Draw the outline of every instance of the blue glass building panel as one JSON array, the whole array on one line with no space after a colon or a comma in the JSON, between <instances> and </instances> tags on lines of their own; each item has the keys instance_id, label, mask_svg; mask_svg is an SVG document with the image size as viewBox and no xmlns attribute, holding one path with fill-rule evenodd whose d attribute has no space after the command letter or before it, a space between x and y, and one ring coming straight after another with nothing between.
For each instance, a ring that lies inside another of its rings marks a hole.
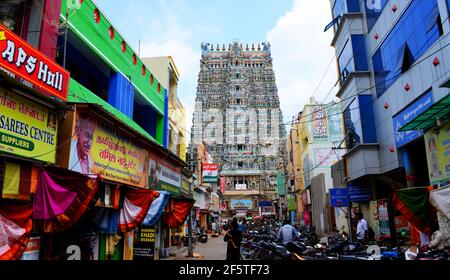
<instances>
[{"instance_id":1,"label":"blue glass building panel","mask_svg":"<svg viewBox=\"0 0 450 280\"><path fill-rule=\"evenodd\" d=\"M108 102L117 109L132 119L133 115L134 90L134 87L121 73L117 73L112 75L110 79L108 97Z\"/></svg>"},{"instance_id":2,"label":"blue glass building panel","mask_svg":"<svg viewBox=\"0 0 450 280\"><path fill-rule=\"evenodd\" d=\"M365 5L366 17L367 24L369 31L374 26L382 12L383 8L387 5L388 0L364 0Z\"/></svg>"},{"instance_id":3,"label":"blue glass building panel","mask_svg":"<svg viewBox=\"0 0 450 280\"><path fill-rule=\"evenodd\" d=\"M362 135L361 122L360 114L356 97L351 103L344 111L344 124L346 136L346 143L349 150L358 145L362 143L362 138L361 140Z\"/></svg>"},{"instance_id":4,"label":"blue glass building panel","mask_svg":"<svg viewBox=\"0 0 450 280\"><path fill-rule=\"evenodd\" d=\"M367 144L370 143L376 143L377 141L375 121L372 100L372 95L358 95L359 101L359 108L361 120L361 126L363 138L363 143Z\"/></svg>"},{"instance_id":5,"label":"blue glass building panel","mask_svg":"<svg viewBox=\"0 0 450 280\"><path fill-rule=\"evenodd\" d=\"M411 64L418 60L439 38L442 34L440 24L436 17L436 13L438 8L437 0L415 0L410 5L379 48L372 57L372 61L375 74L377 96L381 96L385 91L403 72L402 66L406 51L411 54Z\"/></svg>"},{"instance_id":6,"label":"blue glass building panel","mask_svg":"<svg viewBox=\"0 0 450 280\"><path fill-rule=\"evenodd\" d=\"M367 57L366 53L365 42L365 36L363 35L352 35L351 37L352 41L355 69L357 71L367 71L368 69Z\"/></svg>"}]
</instances>

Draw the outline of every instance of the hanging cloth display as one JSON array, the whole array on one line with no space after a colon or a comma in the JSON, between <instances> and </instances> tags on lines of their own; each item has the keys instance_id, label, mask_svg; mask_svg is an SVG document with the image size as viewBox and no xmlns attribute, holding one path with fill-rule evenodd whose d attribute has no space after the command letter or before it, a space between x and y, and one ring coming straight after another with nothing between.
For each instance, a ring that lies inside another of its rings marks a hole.
<instances>
[{"instance_id":1,"label":"hanging cloth display","mask_svg":"<svg viewBox=\"0 0 450 280\"><path fill-rule=\"evenodd\" d=\"M170 198L166 206L165 211L163 215L163 225L167 228L176 228L183 224L187 217L194 203L194 200L187 200L172 198Z\"/></svg>"},{"instance_id":2,"label":"hanging cloth display","mask_svg":"<svg viewBox=\"0 0 450 280\"><path fill-rule=\"evenodd\" d=\"M38 230L46 232L59 232L68 228L78 221L81 216L85 213L88 208L98 189L99 185L97 180L75 172L60 169L54 171L47 170L42 173L37 187L33 206L35 223Z\"/></svg>"},{"instance_id":3,"label":"hanging cloth display","mask_svg":"<svg viewBox=\"0 0 450 280\"><path fill-rule=\"evenodd\" d=\"M10 205L3 202L0 205L0 260L18 260L26 248L32 228L32 217L33 209L28 205Z\"/></svg>"},{"instance_id":4,"label":"hanging cloth display","mask_svg":"<svg viewBox=\"0 0 450 280\"><path fill-rule=\"evenodd\" d=\"M122 232L128 232L134 230L143 221L147 214L150 206L156 197L157 198L159 196L159 192L153 190L141 189L138 190L134 189L129 189L125 194L123 205L123 209L120 209L119 223L119 230Z\"/></svg>"},{"instance_id":5,"label":"hanging cloth display","mask_svg":"<svg viewBox=\"0 0 450 280\"><path fill-rule=\"evenodd\" d=\"M119 214L120 212L118 209L101 207L96 207L94 211L95 211L94 217L92 221L94 225L99 232L103 234L114 234L118 233L119 218Z\"/></svg>"},{"instance_id":6,"label":"hanging cloth display","mask_svg":"<svg viewBox=\"0 0 450 280\"><path fill-rule=\"evenodd\" d=\"M438 210L444 215L445 215L448 220L450 220L450 187L446 187L444 188L438 189L431 192L430 197L430 203Z\"/></svg>"},{"instance_id":7,"label":"hanging cloth display","mask_svg":"<svg viewBox=\"0 0 450 280\"><path fill-rule=\"evenodd\" d=\"M429 202L429 196L430 194L427 188L412 188L410 189L403 189L394 193L393 202L395 206L409 222L415 226L418 230L428 234L430 234L431 230L434 225L433 208Z\"/></svg>"},{"instance_id":8,"label":"hanging cloth display","mask_svg":"<svg viewBox=\"0 0 450 280\"><path fill-rule=\"evenodd\" d=\"M166 206L169 199L169 193L162 191L161 190L159 197L153 201L145 218L142 224L146 226L153 226L157 223L161 216Z\"/></svg>"}]
</instances>

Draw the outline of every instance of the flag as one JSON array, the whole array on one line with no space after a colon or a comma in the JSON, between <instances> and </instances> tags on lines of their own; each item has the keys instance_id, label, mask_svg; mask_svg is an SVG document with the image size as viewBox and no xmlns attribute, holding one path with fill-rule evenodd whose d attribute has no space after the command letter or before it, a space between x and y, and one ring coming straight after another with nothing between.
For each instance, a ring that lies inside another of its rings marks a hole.
<instances>
[{"instance_id":1,"label":"flag","mask_svg":"<svg viewBox=\"0 0 450 280\"><path fill-rule=\"evenodd\" d=\"M435 213L434 209L429 202L429 197L430 195L428 189L424 188L416 188L412 189L403 189L398 191L394 193L393 202L394 205L409 222L413 225L419 230L425 233L429 234L434 226L435 222Z\"/></svg>"}]
</instances>

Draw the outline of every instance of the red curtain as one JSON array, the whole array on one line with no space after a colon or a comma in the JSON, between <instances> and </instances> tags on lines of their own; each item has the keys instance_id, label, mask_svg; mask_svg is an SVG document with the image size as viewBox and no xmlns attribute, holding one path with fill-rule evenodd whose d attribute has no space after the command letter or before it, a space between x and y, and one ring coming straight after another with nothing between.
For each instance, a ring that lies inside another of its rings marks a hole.
<instances>
[{"instance_id":1,"label":"red curtain","mask_svg":"<svg viewBox=\"0 0 450 280\"><path fill-rule=\"evenodd\" d=\"M176 228L183 224L187 217L195 201L190 200L186 200L171 198L166 206L165 212L163 216L163 225L167 228Z\"/></svg>"},{"instance_id":2,"label":"red curtain","mask_svg":"<svg viewBox=\"0 0 450 280\"><path fill-rule=\"evenodd\" d=\"M15 260L20 258L27 245L32 228L32 217L33 209L28 205L19 205L7 204L3 202L0 205L0 260Z\"/></svg>"},{"instance_id":3,"label":"red curtain","mask_svg":"<svg viewBox=\"0 0 450 280\"><path fill-rule=\"evenodd\" d=\"M140 225L146 216L152 202L159 196L159 192L153 190L141 189L129 189L125 194L123 207L120 211L119 224L119 230L122 232L129 232L133 230Z\"/></svg>"}]
</instances>

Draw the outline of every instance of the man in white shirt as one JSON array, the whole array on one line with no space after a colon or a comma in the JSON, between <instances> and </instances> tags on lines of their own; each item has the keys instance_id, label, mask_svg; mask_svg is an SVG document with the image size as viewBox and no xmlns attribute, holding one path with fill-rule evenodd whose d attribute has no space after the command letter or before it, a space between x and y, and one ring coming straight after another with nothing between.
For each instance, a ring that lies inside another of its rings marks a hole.
<instances>
[{"instance_id":1,"label":"man in white shirt","mask_svg":"<svg viewBox=\"0 0 450 280\"><path fill-rule=\"evenodd\" d=\"M362 213L360 211L357 215L358 219L357 230L357 236L358 242L364 245L366 244L368 235L368 226L367 222L364 218Z\"/></svg>"},{"instance_id":2,"label":"man in white shirt","mask_svg":"<svg viewBox=\"0 0 450 280\"><path fill-rule=\"evenodd\" d=\"M298 232L294 227L290 225L290 221L288 220L287 219L284 223L284 225L280 228L277 236L277 240L281 241L284 244L282 245L287 245L288 243L300 238L300 236Z\"/></svg>"}]
</instances>

